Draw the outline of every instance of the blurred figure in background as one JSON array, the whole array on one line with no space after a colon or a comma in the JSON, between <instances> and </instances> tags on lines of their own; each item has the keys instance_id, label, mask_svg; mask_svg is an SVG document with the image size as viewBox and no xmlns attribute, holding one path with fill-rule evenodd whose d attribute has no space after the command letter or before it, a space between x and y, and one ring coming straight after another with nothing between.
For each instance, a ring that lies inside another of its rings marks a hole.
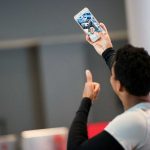
<instances>
[{"instance_id":1,"label":"blurred figure in background","mask_svg":"<svg viewBox=\"0 0 150 150\"><path fill-rule=\"evenodd\" d=\"M92 74L89 70L86 70L86 81L83 93L82 101L80 106L72 123L69 134L68 141L68 150L124 150L149 150L150 148L150 56L144 48L138 48L131 45L127 45L123 47L116 51L113 48L110 37L106 28L104 24L100 23L101 27L105 30L105 33L99 33L101 38L95 42L92 42L88 36L86 36L86 39L104 59L111 71L110 82L114 91L120 99L123 105L125 111L110 122L103 131L96 136L91 139L88 139L87 128L87 120L90 108L92 104L96 98L100 90L100 84L93 81Z\"/></svg>"}]
</instances>

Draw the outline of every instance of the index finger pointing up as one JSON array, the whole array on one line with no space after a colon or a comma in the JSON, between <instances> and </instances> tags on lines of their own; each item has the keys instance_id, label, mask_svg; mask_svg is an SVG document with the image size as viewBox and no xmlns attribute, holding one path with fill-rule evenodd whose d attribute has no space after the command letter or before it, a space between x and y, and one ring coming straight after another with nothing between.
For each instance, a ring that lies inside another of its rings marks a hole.
<instances>
[{"instance_id":1,"label":"index finger pointing up","mask_svg":"<svg viewBox=\"0 0 150 150\"><path fill-rule=\"evenodd\" d=\"M92 75L93 74L89 71L91 70L86 70L86 76L87 82L93 82Z\"/></svg>"}]
</instances>

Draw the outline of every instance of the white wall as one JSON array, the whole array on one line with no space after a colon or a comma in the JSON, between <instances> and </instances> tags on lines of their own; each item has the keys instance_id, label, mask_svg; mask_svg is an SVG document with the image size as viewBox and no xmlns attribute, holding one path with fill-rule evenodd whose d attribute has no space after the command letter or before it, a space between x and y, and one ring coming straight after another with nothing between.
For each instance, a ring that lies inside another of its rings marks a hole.
<instances>
[{"instance_id":1,"label":"white wall","mask_svg":"<svg viewBox=\"0 0 150 150\"><path fill-rule=\"evenodd\" d=\"M125 0L126 6L127 21L128 27L128 33L130 42L134 45L137 46L143 47L149 51L150 54L150 11L149 7L150 5L150 1L148 0Z\"/></svg>"}]
</instances>

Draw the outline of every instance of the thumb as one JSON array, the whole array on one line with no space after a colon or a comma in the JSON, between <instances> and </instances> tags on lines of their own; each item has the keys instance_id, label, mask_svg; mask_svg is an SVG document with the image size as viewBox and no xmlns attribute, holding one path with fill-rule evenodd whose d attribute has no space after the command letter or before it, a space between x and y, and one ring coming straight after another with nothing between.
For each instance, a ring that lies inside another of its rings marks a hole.
<instances>
[{"instance_id":1,"label":"thumb","mask_svg":"<svg viewBox=\"0 0 150 150\"><path fill-rule=\"evenodd\" d=\"M108 33L107 29L105 25L105 23L104 25L101 21L100 25L106 33Z\"/></svg>"},{"instance_id":2,"label":"thumb","mask_svg":"<svg viewBox=\"0 0 150 150\"><path fill-rule=\"evenodd\" d=\"M86 70L86 76L87 82L93 82L92 75L93 74L89 71L91 70Z\"/></svg>"},{"instance_id":3,"label":"thumb","mask_svg":"<svg viewBox=\"0 0 150 150\"><path fill-rule=\"evenodd\" d=\"M93 43L88 35L86 35L86 41L89 42L92 46Z\"/></svg>"}]
</instances>

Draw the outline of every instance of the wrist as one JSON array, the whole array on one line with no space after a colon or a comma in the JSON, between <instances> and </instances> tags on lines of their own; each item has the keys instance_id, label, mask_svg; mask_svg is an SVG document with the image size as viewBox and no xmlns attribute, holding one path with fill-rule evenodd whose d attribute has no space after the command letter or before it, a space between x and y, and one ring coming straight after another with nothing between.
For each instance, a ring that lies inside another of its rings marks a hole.
<instances>
[{"instance_id":1,"label":"wrist","mask_svg":"<svg viewBox=\"0 0 150 150\"><path fill-rule=\"evenodd\" d=\"M86 101L92 105L94 101L90 98L88 97L84 97L83 96L82 101Z\"/></svg>"},{"instance_id":2,"label":"wrist","mask_svg":"<svg viewBox=\"0 0 150 150\"><path fill-rule=\"evenodd\" d=\"M83 99L88 99L92 101L93 100L92 96L83 95L82 98Z\"/></svg>"},{"instance_id":3,"label":"wrist","mask_svg":"<svg viewBox=\"0 0 150 150\"><path fill-rule=\"evenodd\" d=\"M102 54L105 50L103 47L95 45L94 48L99 55L103 55Z\"/></svg>"},{"instance_id":4,"label":"wrist","mask_svg":"<svg viewBox=\"0 0 150 150\"><path fill-rule=\"evenodd\" d=\"M88 97L84 97L81 99L85 100L89 100L92 101L92 99Z\"/></svg>"}]
</instances>

